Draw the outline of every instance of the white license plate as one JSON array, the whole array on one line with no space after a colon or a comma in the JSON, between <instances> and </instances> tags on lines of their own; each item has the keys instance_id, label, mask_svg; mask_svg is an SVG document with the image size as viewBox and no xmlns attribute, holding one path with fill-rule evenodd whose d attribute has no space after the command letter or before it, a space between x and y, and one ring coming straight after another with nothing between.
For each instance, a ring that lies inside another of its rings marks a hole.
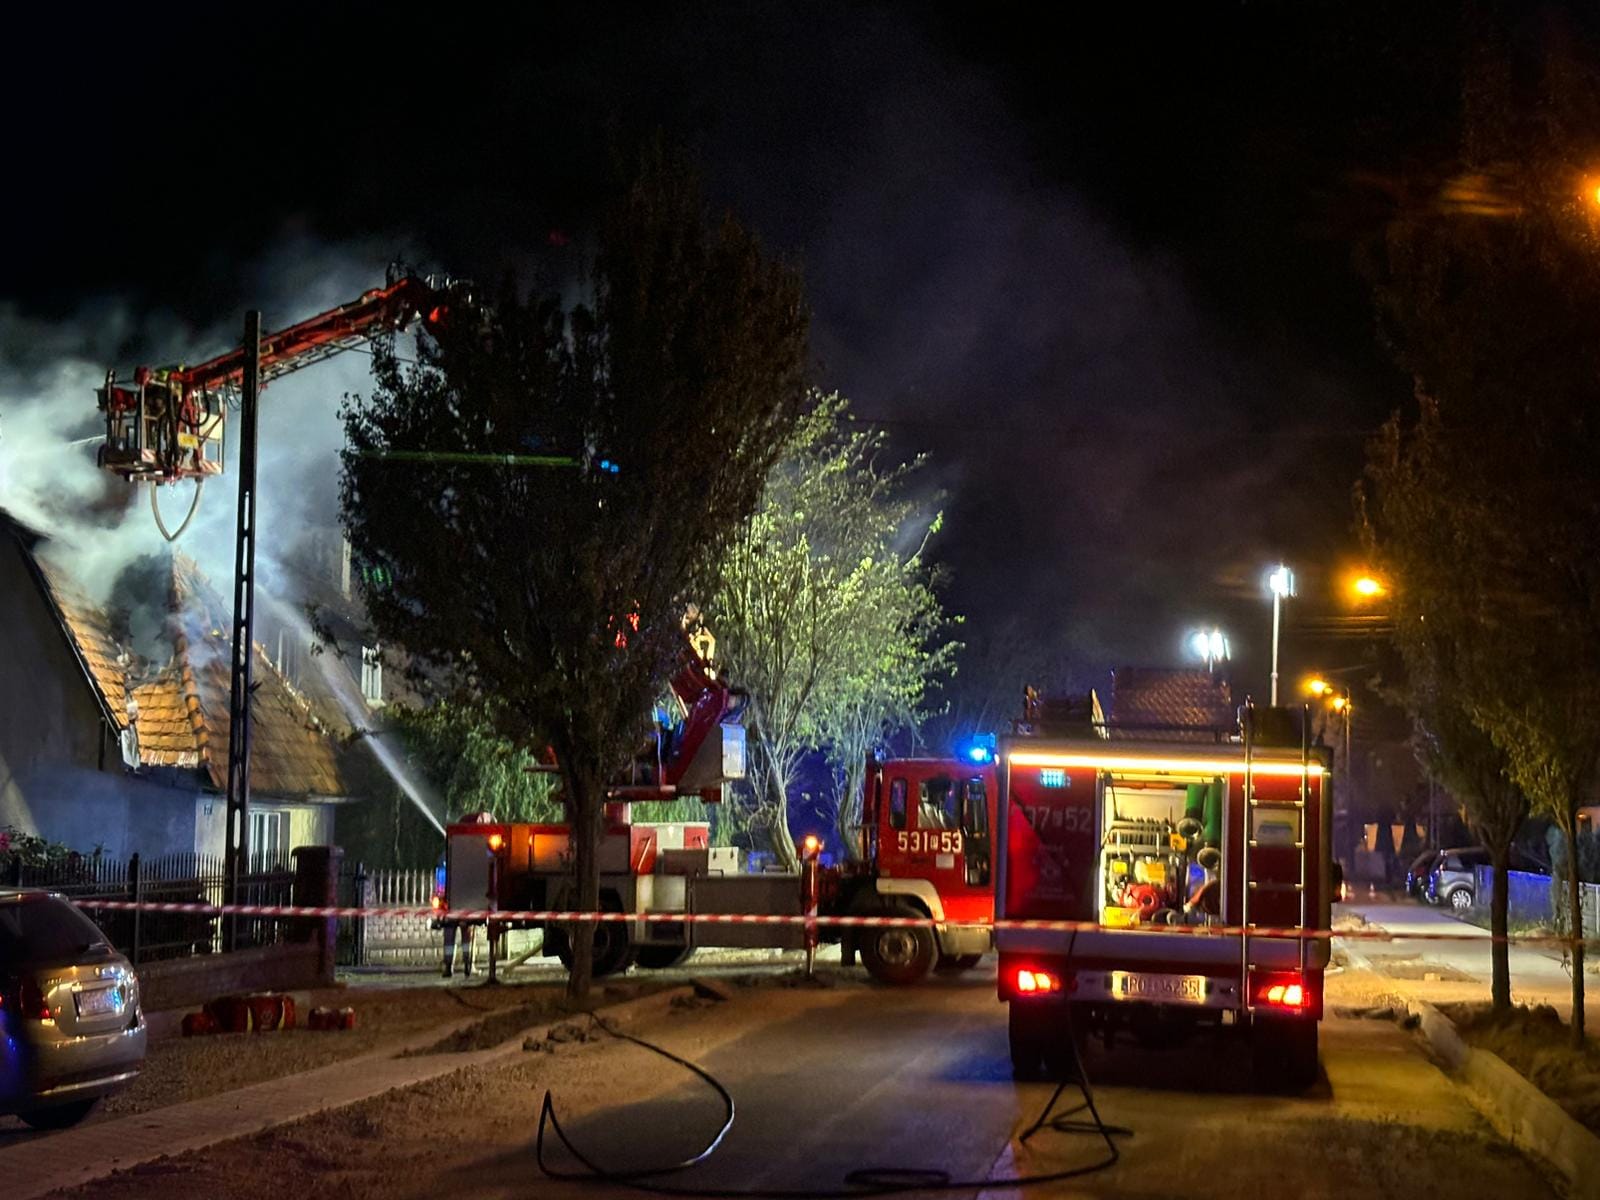
<instances>
[{"instance_id":1,"label":"white license plate","mask_svg":"<svg viewBox=\"0 0 1600 1200\"><path fill-rule=\"evenodd\" d=\"M1205 1004L1209 981L1207 977L1195 975L1175 975L1114 971L1109 974L1109 987L1113 1000L1151 1000L1176 1003Z\"/></svg>"},{"instance_id":2,"label":"white license plate","mask_svg":"<svg viewBox=\"0 0 1600 1200\"><path fill-rule=\"evenodd\" d=\"M118 986L78 992L75 996L77 1014L81 1016L94 1016L112 1014L122 1011L123 1003L121 990Z\"/></svg>"}]
</instances>

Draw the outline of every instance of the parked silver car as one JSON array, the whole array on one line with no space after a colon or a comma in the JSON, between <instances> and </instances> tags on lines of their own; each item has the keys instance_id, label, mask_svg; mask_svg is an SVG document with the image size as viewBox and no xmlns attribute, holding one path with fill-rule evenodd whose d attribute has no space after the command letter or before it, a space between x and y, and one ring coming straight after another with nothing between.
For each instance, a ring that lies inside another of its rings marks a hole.
<instances>
[{"instance_id":1,"label":"parked silver car","mask_svg":"<svg viewBox=\"0 0 1600 1200\"><path fill-rule=\"evenodd\" d=\"M1439 851L1428 877L1426 894L1430 903L1447 904L1456 912L1464 912L1473 906L1477 886L1476 867L1490 865L1491 859L1489 852L1481 847L1462 847Z\"/></svg>"},{"instance_id":2,"label":"parked silver car","mask_svg":"<svg viewBox=\"0 0 1600 1200\"><path fill-rule=\"evenodd\" d=\"M146 1025L140 1008L137 978L129 962L108 943L99 928L63 896L41 890L0 888L0 1114L14 1114L37 1128L64 1128L84 1118L100 1097L129 1085L140 1072L146 1049Z\"/></svg>"}]
</instances>

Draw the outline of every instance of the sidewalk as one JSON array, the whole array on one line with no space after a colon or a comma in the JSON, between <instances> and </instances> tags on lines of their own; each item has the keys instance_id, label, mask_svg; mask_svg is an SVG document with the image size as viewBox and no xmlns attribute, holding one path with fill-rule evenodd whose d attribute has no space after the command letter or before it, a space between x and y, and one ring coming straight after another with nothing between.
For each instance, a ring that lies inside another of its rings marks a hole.
<instances>
[{"instance_id":1,"label":"sidewalk","mask_svg":"<svg viewBox=\"0 0 1600 1200\"><path fill-rule=\"evenodd\" d=\"M60 1189L78 1186L120 1170L267 1130L327 1110L347 1106L393 1090L519 1055L524 1036L574 1019L560 1016L544 1018L491 1049L400 1058L401 1047L393 1046L311 1071L132 1116L90 1124L0 1150L0 1175L6 1200L28 1200ZM623 1019L644 1002L667 1003L671 990L641 996L601 1010L610 1018ZM427 1045L438 1039L431 1034L410 1044ZM462 1027L460 1021L438 1033Z\"/></svg>"},{"instance_id":2,"label":"sidewalk","mask_svg":"<svg viewBox=\"0 0 1600 1200\"><path fill-rule=\"evenodd\" d=\"M1337 915L1361 915L1371 925L1395 935L1395 940L1338 938L1354 969L1366 969L1400 985L1399 991L1434 1004L1468 1001L1489 1002L1491 981L1491 943L1489 931L1458 919L1446 911L1411 901L1358 899L1338 905ZM1550 1004L1568 1020L1571 1012L1571 978L1558 946L1520 946L1513 943L1508 952L1514 1003ZM1586 972L1586 1013L1591 1029L1600 1018L1600 977ZM1405 940L1406 933L1436 935L1449 934L1458 941ZM1424 977L1431 973L1441 977L1432 981Z\"/></svg>"}]
</instances>

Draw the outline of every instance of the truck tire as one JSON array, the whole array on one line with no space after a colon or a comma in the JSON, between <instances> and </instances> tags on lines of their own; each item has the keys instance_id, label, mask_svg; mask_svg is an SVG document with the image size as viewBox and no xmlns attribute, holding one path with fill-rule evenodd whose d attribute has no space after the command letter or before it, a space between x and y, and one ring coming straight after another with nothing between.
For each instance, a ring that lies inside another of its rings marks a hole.
<instances>
[{"instance_id":1,"label":"truck tire","mask_svg":"<svg viewBox=\"0 0 1600 1200\"><path fill-rule=\"evenodd\" d=\"M1277 1091L1303 1091L1315 1083L1319 1073L1318 1050L1318 1022L1302 1018L1276 1018L1258 1015L1253 1019L1250 1031L1253 1073L1258 1085Z\"/></svg>"},{"instance_id":2,"label":"truck tire","mask_svg":"<svg viewBox=\"0 0 1600 1200\"><path fill-rule=\"evenodd\" d=\"M592 977L597 978L623 973L634 963L638 949L632 945L626 926L623 922L598 922L595 927L592 964ZM558 958L570 974L572 967L572 955L570 939L564 939L558 951Z\"/></svg>"},{"instance_id":3,"label":"truck tire","mask_svg":"<svg viewBox=\"0 0 1600 1200\"><path fill-rule=\"evenodd\" d=\"M862 960L869 974L878 981L893 986L908 986L920 982L929 974L938 958L938 950L932 929L925 927L880 927L863 930L859 947ZM927 914L905 906L898 906L872 915L925 919Z\"/></svg>"},{"instance_id":4,"label":"truck tire","mask_svg":"<svg viewBox=\"0 0 1600 1200\"><path fill-rule=\"evenodd\" d=\"M642 969L659 970L672 968L681 965L693 954L693 946L645 945L638 948L637 955L637 963Z\"/></svg>"}]
</instances>

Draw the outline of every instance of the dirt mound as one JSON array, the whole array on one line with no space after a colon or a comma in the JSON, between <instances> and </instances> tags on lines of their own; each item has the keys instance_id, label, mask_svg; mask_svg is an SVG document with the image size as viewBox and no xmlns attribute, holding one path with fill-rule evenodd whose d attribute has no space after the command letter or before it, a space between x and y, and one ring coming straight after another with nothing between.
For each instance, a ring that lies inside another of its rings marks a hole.
<instances>
[{"instance_id":1,"label":"dirt mound","mask_svg":"<svg viewBox=\"0 0 1600 1200\"><path fill-rule=\"evenodd\" d=\"M1483 1005L1453 1005L1445 1009L1468 1044L1496 1054L1557 1103L1576 1120L1594 1132L1600 1133L1600 1049L1591 1040L1581 1050L1570 1045L1571 1029L1549 1005L1516 1007L1499 1013Z\"/></svg>"},{"instance_id":2,"label":"dirt mound","mask_svg":"<svg viewBox=\"0 0 1600 1200\"><path fill-rule=\"evenodd\" d=\"M465 1053L495 1047L559 1011L557 1004L536 1002L500 1011L453 1032L425 1047L408 1050L401 1057L451 1053Z\"/></svg>"}]
</instances>

